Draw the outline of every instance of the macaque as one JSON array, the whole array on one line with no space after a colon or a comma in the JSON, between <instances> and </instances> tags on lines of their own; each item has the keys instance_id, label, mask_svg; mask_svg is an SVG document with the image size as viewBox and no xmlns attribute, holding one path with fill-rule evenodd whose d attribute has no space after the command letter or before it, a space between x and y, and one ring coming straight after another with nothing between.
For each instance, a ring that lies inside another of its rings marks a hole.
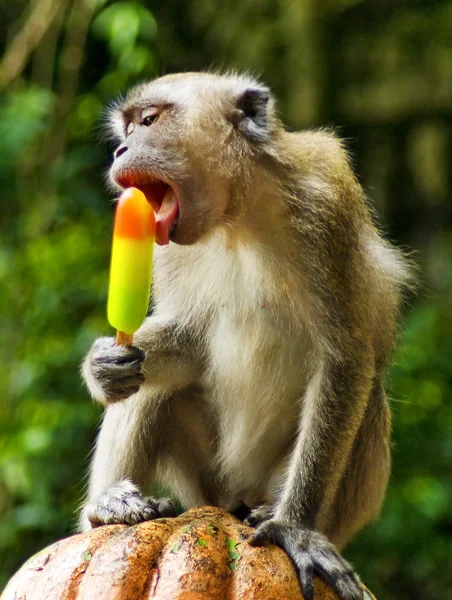
<instances>
[{"instance_id":1,"label":"macaque","mask_svg":"<svg viewBox=\"0 0 452 600\"><path fill-rule=\"evenodd\" d=\"M390 416L384 389L384 376L395 341L400 300L410 274L403 255L380 237L342 144L330 131L287 132L280 122L270 90L249 76L187 73L166 76L134 88L110 113L111 132L119 142L109 176L117 189L133 186L143 191L156 212L157 236L151 311L129 347L116 346L113 337L97 338L83 363L83 377L92 396L107 406L94 454L87 499L82 511L82 530L113 523L131 524L176 514L171 499L150 497L157 483L169 489L185 508L212 504L246 516L245 523L255 529L248 541L255 546L274 542L286 551L294 563L306 600L313 599L313 574L321 575L343 600L363 598L358 577L339 552L363 526L379 514L390 470Z\"/></svg>"}]
</instances>

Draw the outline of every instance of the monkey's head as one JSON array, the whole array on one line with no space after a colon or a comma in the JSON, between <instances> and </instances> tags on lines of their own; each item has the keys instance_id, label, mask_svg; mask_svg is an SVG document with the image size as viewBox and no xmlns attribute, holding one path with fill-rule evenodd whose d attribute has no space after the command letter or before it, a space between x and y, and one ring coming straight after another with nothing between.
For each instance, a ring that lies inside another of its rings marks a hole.
<instances>
[{"instance_id":1,"label":"monkey's head","mask_svg":"<svg viewBox=\"0 0 452 600\"><path fill-rule=\"evenodd\" d=\"M157 242L165 245L171 240L180 244L190 244L196 242L220 223L230 222L240 213L242 200L246 190L253 186L257 165L263 153L267 153L278 127L269 90L249 77L232 75L225 76L203 73L188 73L168 76L140 85L129 92L124 101L111 111L110 124L114 137L121 142L114 154L114 160L110 173L112 181L121 188L133 186L143 191L157 214Z\"/></svg>"}]
</instances>

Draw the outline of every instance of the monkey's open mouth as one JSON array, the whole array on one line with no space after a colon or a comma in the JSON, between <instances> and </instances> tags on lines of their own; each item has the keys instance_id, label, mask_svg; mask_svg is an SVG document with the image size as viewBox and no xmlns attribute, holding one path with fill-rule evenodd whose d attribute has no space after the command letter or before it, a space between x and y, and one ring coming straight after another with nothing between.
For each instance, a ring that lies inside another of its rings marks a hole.
<instances>
[{"instance_id":1,"label":"monkey's open mouth","mask_svg":"<svg viewBox=\"0 0 452 600\"><path fill-rule=\"evenodd\" d=\"M161 245L167 245L175 232L178 223L179 211L179 201L173 187L161 180L152 180L141 178L140 175L131 174L117 179L119 184L124 188L131 187L135 187L144 193L148 201L156 214L156 242Z\"/></svg>"}]
</instances>

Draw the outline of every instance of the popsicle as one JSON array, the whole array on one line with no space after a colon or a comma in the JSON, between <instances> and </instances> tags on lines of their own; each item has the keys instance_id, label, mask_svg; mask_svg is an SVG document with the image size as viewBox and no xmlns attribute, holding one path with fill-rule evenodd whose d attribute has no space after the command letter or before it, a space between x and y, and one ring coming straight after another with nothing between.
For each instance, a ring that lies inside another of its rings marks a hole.
<instances>
[{"instance_id":1,"label":"popsicle","mask_svg":"<svg viewBox=\"0 0 452 600\"><path fill-rule=\"evenodd\" d=\"M116 345L132 345L133 333L139 328L145 317L148 309L151 281L153 251L155 235L155 218L153 209L143 193L139 190L131 187L125 190L120 197L117 204L112 246L107 314L110 324L117 329Z\"/></svg>"}]
</instances>

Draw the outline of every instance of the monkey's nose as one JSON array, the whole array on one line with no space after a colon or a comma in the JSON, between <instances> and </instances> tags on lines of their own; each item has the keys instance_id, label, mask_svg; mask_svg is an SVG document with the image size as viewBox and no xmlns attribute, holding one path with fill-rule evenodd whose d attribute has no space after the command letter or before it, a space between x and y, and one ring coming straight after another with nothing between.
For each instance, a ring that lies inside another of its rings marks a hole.
<instances>
[{"instance_id":1,"label":"monkey's nose","mask_svg":"<svg viewBox=\"0 0 452 600\"><path fill-rule=\"evenodd\" d=\"M124 145L121 145L114 153L114 158L117 159L128 150L128 147Z\"/></svg>"}]
</instances>

